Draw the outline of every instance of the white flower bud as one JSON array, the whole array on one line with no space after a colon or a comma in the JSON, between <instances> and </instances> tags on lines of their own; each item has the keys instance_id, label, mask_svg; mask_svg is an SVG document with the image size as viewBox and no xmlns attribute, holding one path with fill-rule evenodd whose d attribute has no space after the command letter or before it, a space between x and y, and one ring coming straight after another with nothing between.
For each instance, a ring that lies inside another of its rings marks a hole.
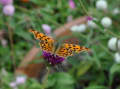
<instances>
[{"instance_id":1,"label":"white flower bud","mask_svg":"<svg viewBox=\"0 0 120 89\"><path fill-rule=\"evenodd\" d=\"M81 24L78 26L78 30L76 31L81 32L85 32L86 30L86 25L85 24Z\"/></svg>"},{"instance_id":2,"label":"white flower bud","mask_svg":"<svg viewBox=\"0 0 120 89\"><path fill-rule=\"evenodd\" d=\"M107 2L104 0L98 0L96 3L96 8L102 10L103 10L107 9Z\"/></svg>"},{"instance_id":3,"label":"white flower bud","mask_svg":"<svg viewBox=\"0 0 120 89\"><path fill-rule=\"evenodd\" d=\"M113 14L116 15L120 13L120 12L119 8L115 8L113 11Z\"/></svg>"},{"instance_id":4,"label":"white flower bud","mask_svg":"<svg viewBox=\"0 0 120 89\"><path fill-rule=\"evenodd\" d=\"M102 17L101 23L104 27L108 27L111 26L112 22L112 20L108 17L104 17L103 19Z\"/></svg>"},{"instance_id":5,"label":"white flower bud","mask_svg":"<svg viewBox=\"0 0 120 89\"><path fill-rule=\"evenodd\" d=\"M97 27L96 23L92 21L88 21L87 23L88 27L93 28L97 28Z\"/></svg>"},{"instance_id":6,"label":"white flower bud","mask_svg":"<svg viewBox=\"0 0 120 89\"><path fill-rule=\"evenodd\" d=\"M74 27L73 25L70 29L71 31L76 32L78 27L76 24Z\"/></svg>"},{"instance_id":7,"label":"white flower bud","mask_svg":"<svg viewBox=\"0 0 120 89\"><path fill-rule=\"evenodd\" d=\"M84 24L79 24L81 25L71 27L71 31L78 32L85 32L86 30L86 25Z\"/></svg>"},{"instance_id":8,"label":"white flower bud","mask_svg":"<svg viewBox=\"0 0 120 89\"><path fill-rule=\"evenodd\" d=\"M118 63L120 63L120 53L116 52L118 53L115 53L114 58L114 60Z\"/></svg>"},{"instance_id":9,"label":"white flower bud","mask_svg":"<svg viewBox=\"0 0 120 89\"><path fill-rule=\"evenodd\" d=\"M108 42L108 45L109 49L114 50L112 51L116 51L117 47L116 46L117 38L116 37L112 37Z\"/></svg>"}]
</instances>

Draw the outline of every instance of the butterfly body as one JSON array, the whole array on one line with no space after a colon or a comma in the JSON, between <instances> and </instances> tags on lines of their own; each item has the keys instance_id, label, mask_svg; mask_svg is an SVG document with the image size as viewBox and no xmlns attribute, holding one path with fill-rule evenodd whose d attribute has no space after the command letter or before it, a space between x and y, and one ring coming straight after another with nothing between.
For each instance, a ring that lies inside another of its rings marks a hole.
<instances>
[{"instance_id":1,"label":"butterfly body","mask_svg":"<svg viewBox=\"0 0 120 89\"><path fill-rule=\"evenodd\" d=\"M82 51L89 51L89 48L88 48L81 46L73 44L63 43L63 44L59 46L59 44L56 44L53 38L47 36L42 33L39 32L34 30L30 30L30 33L31 31L34 35L36 39L40 40L39 44L42 50L46 52L48 52L55 55L65 58L69 56L73 56L73 53L80 53Z\"/></svg>"}]
</instances>

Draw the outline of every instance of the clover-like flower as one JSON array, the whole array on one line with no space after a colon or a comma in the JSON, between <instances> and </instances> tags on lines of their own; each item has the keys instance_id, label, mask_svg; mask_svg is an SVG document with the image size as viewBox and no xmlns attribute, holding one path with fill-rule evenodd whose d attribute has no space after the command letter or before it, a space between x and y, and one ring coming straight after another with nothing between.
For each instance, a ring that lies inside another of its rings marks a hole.
<instances>
[{"instance_id":1,"label":"clover-like flower","mask_svg":"<svg viewBox=\"0 0 120 89\"><path fill-rule=\"evenodd\" d=\"M72 10L73 9L75 8L75 4L73 0L69 0L69 6Z\"/></svg>"},{"instance_id":2,"label":"clover-like flower","mask_svg":"<svg viewBox=\"0 0 120 89\"><path fill-rule=\"evenodd\" d=\"M60 63L66 59L63 57L61 57L57 55L52 54L48 52L43 51L43 53L42 51L44 59L48 61L50 64L55 65L59 63Z\"/></svg>"},{"instance_id":3,"label":"clover-like flower","mask_svg":"<svg viewBox=\"0 0 120 89\"><path fill-rule=\"evenodd\" d=\"M0 4L5 5L12 4L13 2L13 0L0 0Z\"/></svg>"},{"instance_id":4,"label":"clover-like flower","mask_svg":"<svg viewBox=\"0 0 120 89\"><path fill-rule=\"evenodd\" d=\"M15 9L13 5L7 5L3 7L3 13L8 16L12 16L14 13Z\"/></svg>"}]
</instances>

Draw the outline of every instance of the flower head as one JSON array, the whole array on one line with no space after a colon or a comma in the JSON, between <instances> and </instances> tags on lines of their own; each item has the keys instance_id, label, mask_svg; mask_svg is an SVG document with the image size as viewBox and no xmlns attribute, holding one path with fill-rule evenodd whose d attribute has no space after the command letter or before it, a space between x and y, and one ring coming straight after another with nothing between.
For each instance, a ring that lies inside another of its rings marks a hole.
<instances>
[{"instance_id":1,"label":"flower head","mask_svg":"<svg viewBox=\"0 0 120 89\"><path fill-rule=\"evenodd\" d=\"M48 52L43 51L43 55L44 59L48 61L50 64L55 65L62 62L65 58L61 57L57 55L52 54Z\"/></svg>"},{"instance_id":2,"label":"flower head","mask_svg":"<svg viewBox=\"0 0 120 89\"><path fill-rule=\"evenodd\" d=\"M105 18L102 18L101 23L104 27L108 27L111 26L112 22L111 18L107 17L103 17Z\"/></svg>"},{"instance_id":3,"label":"flower head","mask_svg":"<svg viewBox=\"0 0 120 89\"><path fill-rule=\"evenodd\" d=\"M73 9L75 8L75 4L73 0L69 0L69 6L72 10Z\"/></svg>"},{"instance_id":4,"label":"flower head","mask_svg":"<svg viewBox=\"0 0 120 89\"><path fill-rule=\"evenodd\" d=\"M19 84L24 84L26 81L26 77L24 76L17 76L16 79L16 83Z\"/></svg>"},{"instance_id":5,"label":"flower head","mask_svg":"<svg viewBox=\"0 0 120 89\"><path fill-rule=\"evenodd\" d=\"M0 0L0 4L5 5L12 4L13 2L13 0Z\"/></svg>"},{"instance_id":6,"label":"flower head","mask_svg":"<svg viewBox=\"0 0 120 89\"><path fill-rule=\"evenodd\" d=\"M120 63L120 53L116 52L118 53L115 53L114 58L117 63Z\"/></svg>"},{"instance_id":7,"label":"flower head","mask_svg":"<svg viewBox=\"0 0 120 89\"><path fill-rule=\"evenodd\" d=\"M12 16L14 13L15 9L13 5L6 5L5 7L4 5L3 12L5 15Z\"/></svg>"},{"instance_id":8,"label":"flower head","mask_svg":"<svg viewBox=\"0 0 120 89\"><path fill-rule=\"evenodd\" d=\"M87 21L90 21L94 19L90 16L87 16Z\"/></svg>"},{"instance_id":9,"label":"flower head","mask_svg":"<svg viewBox=\"0 0 120 89\"><path fill-rule=\"evenodd\" d=\"M113 11L113 14L116 15L120 13L120 12L119 8L115 8Z\"/></svg>"},{"instance_id":10,"label":"flower head","mask_svg":"<svg viewBox=\"0 0 120 89\"><path fill-rule=\"evenodd\" d=\"M77 26L76 25L71 27L71 31L76 32L85 32L86 30L86 25L85 24L81 24Z\"/></svg>"},{"instance_id":11,"label":"flower head","mask_svg":"<svg viewBox=\"0 0 120 89\"><path fill-rule=\"evenodd\" d=\"M107 8L107 4L106 0L98 0L96 3L96 5L97 9L104 10L108 9Z\"/></svg>"},{"instance_id":12,"label":"flower head","mask_svg":"<svg viewBox=\"0 0 120 89\"><path fill-rule=\"evenodd\" d=\"M11 82L10 85L10 87L15 88L17 86L16 82Z\"/></svg>"},{"instance_id":13,"label":"flower head","mask_svg":"<svg viewBox=\"0 0 120 89\"><path fill-rule=\"evenodd\" d=\"M45 24L43 24L42 27L45 33L48 35L51 33L51 27L49 25Z\"/></svg>"},{"instance_id":14,"label":"flower head","mask_svg":"<svg viewBox=\"0 0 120 89\"><path fill-rule=\"evenodd\" d=\"M96 23L92 21L88 21L87 23L88 27L93 28L97 28L97 27Z\"/></svg>"}]
</instances>

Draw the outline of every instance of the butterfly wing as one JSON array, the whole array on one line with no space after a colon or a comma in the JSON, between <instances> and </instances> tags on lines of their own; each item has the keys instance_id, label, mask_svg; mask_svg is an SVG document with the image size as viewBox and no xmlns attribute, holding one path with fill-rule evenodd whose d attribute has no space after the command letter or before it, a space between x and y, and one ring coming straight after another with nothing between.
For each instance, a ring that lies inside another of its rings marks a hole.
<instances>
[{"instance_id":1,"label":"butterfly wing","mask_svg":"<svg viewBox=\"0 0 120 89\"><path fill-rule=\"evenodd\" d=\"M39 44L42 50L45 51L49 52L53 52L54 45L53 47L54 43L54 40L52 38L45 35L44 34L34 30L28 30L33 33L36 39L40 40Z\"/></svg>"},{"instance_id":2,"label":"butterfly wing","mask_svg":"<svg viewBox=\"0 0 120 89\"><path fill-rule=\"evenodd\" d=\"M69 49L65 47L64 43L63 45L62 45L56 50L55 54L62 57L72 56L73 55L72 50Z\"/></svg>"},{"instance_id":3,"label":"butterfly wing","mask_svg":"<svg viewBox=\"0 0 120 89\"><path fill-rule=\"evenodd\" d=\"M83 46L73 44L69 44L65 43L64 46L69 49L73 51L72 52L78 53L82 51L89 51L90 49Z\"/></svg>"},{"instance_id":4,"label":"butterfly wing","mask_svg":"<svg viewBox=\"0 0 120 89\"><path fill-rule=\"evenodd\" d=\"M89 51L89 48L84 47L82 46L71 44L64 43L63 45L59 47L56 51L56 55L63 57L66 57L74 55L72 54L74 53L78 53L82 51Z\"/></svg>"}]
</instances>

